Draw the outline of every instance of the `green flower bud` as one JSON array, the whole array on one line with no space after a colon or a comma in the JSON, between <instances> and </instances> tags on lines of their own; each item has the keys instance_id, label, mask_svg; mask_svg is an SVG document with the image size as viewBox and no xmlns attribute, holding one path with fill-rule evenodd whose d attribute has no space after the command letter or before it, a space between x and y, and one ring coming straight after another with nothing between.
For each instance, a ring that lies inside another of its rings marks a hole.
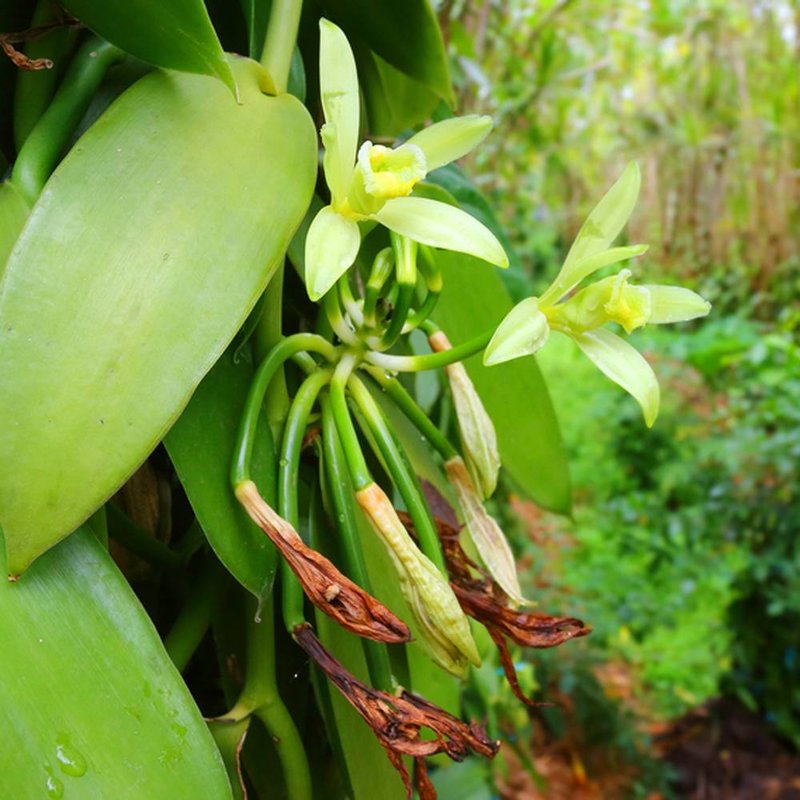
<instances>
[{"instance_id":1,"label":"green flower bud","mask_svg":"<svg viewBox=\"0 0 800 800\"><path fill-rule=\"evenodd\" d=\"M398 516L388 497L377 484L373 483L355 493L358 502L387 548L397 571L403 595L412 613L422 642L437 664L458 677L463 677L469 662L478 667L481 662L467 620L451 587L433 563L417 548Z\"/></svg>"}]
</instances>

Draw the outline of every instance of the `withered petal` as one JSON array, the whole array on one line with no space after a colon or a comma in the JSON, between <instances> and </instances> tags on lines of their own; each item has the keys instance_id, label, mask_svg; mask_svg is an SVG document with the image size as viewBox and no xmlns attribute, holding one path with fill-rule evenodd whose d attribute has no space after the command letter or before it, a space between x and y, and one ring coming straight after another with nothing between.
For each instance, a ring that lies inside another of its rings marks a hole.
<instances>
[{"instance_id":1,"label":"withered petal","mask_svg":"<svg viewBox=\"0 0 800 800\"><path fill-rule=\"evenodd\" d=\"M246 480L235 489L237 497L255 523L259 525L278 549L297 577L310 601L346 629L362 637L385 643L402 643L412 639L408 626L381 603L344 575L325 557L305 544L292 526L272 509L260 495L254 483Z\"/></svg>"},{"instance_id":2,"label":"withered petal","mask_svg":"<svg viewBox=\"0 0 800 800\"><path fill-rule=\"evenodd\" d=\"M408 755L418 760L430 755L445 753L454 760L461 761L472 751L490 758L497 754L499 744L488 737L484 729L475 723L468 724L422 698L404 691L399 697L367 686L346 670L323 646L309 625L297 626L293 632L294 638L369 725L386 751L391 762L401 775L410 799L411 793L409 777L401 756ZM435 739L419 739L423 727L433 732ZM429 792L433 789L425 774L422 787ZM435 798L435 793L423 797ZM418 767L415 771L415 780L418 773Z\"/></svg>"}]
</instances>

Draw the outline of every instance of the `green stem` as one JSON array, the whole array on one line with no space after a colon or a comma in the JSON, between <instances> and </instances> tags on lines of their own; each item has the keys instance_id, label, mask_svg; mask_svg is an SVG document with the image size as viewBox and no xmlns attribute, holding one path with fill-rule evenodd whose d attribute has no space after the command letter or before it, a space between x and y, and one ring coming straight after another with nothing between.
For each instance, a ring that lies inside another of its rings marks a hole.
<instances>
[{"instance_id":1,"label":"green stem","mask_svg":"<svg viewBox=\"0 0 800 800\"><path fill-rule=\"evenodd\" d=\"M328 321L333 331L340 340L345 343L352 346L360 346L360 340L346 322L339 301L339 293L334 289L326 294L323 299L323 308Z\"/></svg>"},{"instance_id":2,"label":"green stem","mask_svg":"<svg viewBox=\"0 0 800 800\"><path fill-rule=\"evenodd\" d=\"M372 594L370 582L359 539L356 514L353 498L353 488L350 481L343 447L338 434L329 396L325 393L321 396L322 420L322 435L325 472L342 549L349 576L368 593ZM372 685L387 691L393 691L396 683L393 679L388 653L385 646L377 642L365 640L363 642Z\"/></svg>"},{"instance_id":3,"label":"green stem","mask_svg":"<svg viewBox=\"0 0 800 800\"><path fill-rule=\"evenodd\" d=\"M418 246L416 242L392 232L391 240L394 256L396 281L398 288L398 297L393 309L390 322L382 338L380 349L384 350L392 346L400 335L406 322L414 295L417 277L417 270L416 263Z\"/></svg>"},{"instance_id":4,"label":"green stem","mask_svg":"<svg viewBox=\"0 0 800 800\"><path fill-rule=\"evenodd\" d=\"M493 330L488 330L474 338L444 351L429 354L413 356L398 356L374 352L368 352L364 355L364 359L371 364L378 366L390 372L414 372L443 367L462 360L476 354L486 347L494 332Z\"/></svg>"},{"instance_id":5,"label":"green stem","mask_svg":"<svg viewBox=\"0 0 800 800\"><path fill-rule=\"evenodd\" d=\"M373 328L377 327L376 305L384 286L391 275L394 268L394 255L391 247L386 247L376 255L365 287L363 311L364 320L367 327Z\"/></svg>"},{"instance_id":6,"label":"green stem","mask_svg":"<svg viewBox=\"0 0 800 800\"><path fill-rule=\"evenodd\" d=\"M31 204L35 202L53 170L65 146L84 113L109 67L124 56L122 51L98 37L91 37L77 53L54 99L30 133L16 160L12 174L12 181L23 195Z\"/></svg>"},{"instance_id":7,"label":"green stem","mask_svg":"<svg viewBox=\"0 0 800 800\"><path fill-rule=\"evenodd\" d=\"M458 456L458 451L438 428L402 385L398 379L389 377L382 370L372 367L366 367L367 371L393 401L402 412L423 435L445 461Z\"/></svg>"},{"instance_id":8,"label":"green stem","mask_svg":"<svg viewBox=\"0 0 800 800\"><path fill-rule=\"evenodd\" d=\"M221 578L218 565L209 558L193 584L190 595L169 632L164 640L165 649L178 670L182 673L203 639L211 623L212 613L221 593Z\"/></svg>"},{"instance_id":9,"label":"green stem","mask_svg":"<svg viewBox=\"0 0 800 800\"><path fill-rule=\"evenodd\" d=\"M29 42L26 47L26 55L31 58L46 57L52 61L53 65L50 69L33 71L21 70L17 74L14 95L13 123L15 144L18 151L22 148L26 139L49 105L57 85L63 74L65 64L79 34L78 26L69 24L58 25L63 21L63 12L50 0L39 0L30 23L31 28L56 25L41 38Z\"/></svg>"},{"instance_id":10,"label":"green stem","mask_svg":"<svg viewBox=\"0 0 800 800\"><path fill-rule=\"evenodd\" d=\"M346 355L341 360L334 373L330 388L331 411L343 446L346 461L355 490L358 491L365 488L374 482L367 466L347 404L345 393L345 388L356 363L354 356Z\"/></svg>"},{"instance_id":11,"label":"green stem","mask_svg":"<svg viewBox=\"0 0 800 800\"><path fill-rule=\"evenodd\" d=\"M293 51L296 43L299 24L302 8L302 0L272 0L269 22L261 58L261 63L273 79L278 94L286 93Z\"/></svg>"},{"instance_id":12,"label":"green stem","mask_svg":"<svg viewBox=\"0 0 800 800\"><path fill-rule=\"evenodd\" d=\"M132 553L138 556L151 565L170 570L176 569L181 566L182 562L181 556L135 523L118 507L110 501L107 505L107 514L109 533L110 537Z\"/></svg>"},{"instance_id":13,"label":"green stem","mask_svg":"<svg viewBox=\"0 0 800 800\"><path fill-rule=\"evenodd\" d=\"M282 264L276 272L265 290L265 298L263 311L255 332L255 350L257 358L260 362L282 338L282 322L284 271ZM267 417L274 439L279 440L284 420L288 411L290 401L284 371L282 364L277 370L267 390L265 406Z\"/></svg>"},{"instance_id":14,"label":"green stem","mask_svg":"<svg viewBox=\"0 0 800 800\"><path fill-rule=\"evenodd\" d=\"M331 373L326 370L318 370L304 380L293 401L286 420L279 462L278 499L278 513L294 527L298 528L298 477L300 456L309 416L321 388L330 381ZM303 607L304 597L301 585L285 560L282 564L282 608L285 625L290 634L298 626L305 622Z\"/></svg>"},{"instance_id":15,"label":"green stem","mask_svg":"<svg viewBox=\"0 0 800 800\"><path fill-rule=\"evenodd\" d=\"M264 602L261 612L261 622L255 622L252 614L248 614L246 676L244 689L234 708L225 717L236 721L254 713L264 725L272 738L282 767L288 796L292 800L312 800L312 786L310 772L304 746L292 718L282 700L278 691L275 672L274 602L272 594Z\"/></svg>"},{"instance_id":16,"label":"green stem","mask_svg":"<svg viewBox=\"0 0 800 800\"><path fill-rule=\"evenodd\" d=\"M348 382L348 388L366 422L389 472L402 497L415 528L423 553L446 575L445 563L439 544L438 536L428 508L415 474L409 467L395 439L388 423L373 397L360 379L356 375L351 375Z\"/></svg>"},{"instance_id":17,"label":"green stem","mask_svg":"<svg viewBox=\"0 0 800 800\"><path fill-rule=\"evenodd\" d=\"M237 435L231 472L231 481L234 488L242 482L250 479L250 468L259 416L267 389L278 368L289 358L300 352L307 351L321 353L327 360L333 360L336 355L336 348L329 342L316 334L306 333L299 333L286 338L274 347L258 367L252 382Z\"/></svg>"}]
</instances>

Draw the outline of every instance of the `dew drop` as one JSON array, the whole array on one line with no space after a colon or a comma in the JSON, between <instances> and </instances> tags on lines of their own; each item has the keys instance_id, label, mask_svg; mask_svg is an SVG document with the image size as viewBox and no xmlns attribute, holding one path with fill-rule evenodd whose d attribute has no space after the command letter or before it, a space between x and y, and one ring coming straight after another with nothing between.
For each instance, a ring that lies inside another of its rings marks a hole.
<instances>
[{"instance_id":1,"label":"dew drop","mask_svg":"<svg viewBox=\"0 0 800 800\"><path fill-rule=\"evenodd\" d=\"M45 783L45 786L47 797L53 800L59 800L63 797L64 791L63 783L48 769L48 776Z\"/></svg>"},{"instance_id":2,"label":"dew drop","mask_svg":"<svg viewBox=\"0 0 800 800\"><path fill-rule=\"evenodd\" d=\"M56 759L61 772L72 777L81 777L86 773L87 767L86 761L83 755L71 744L66 736L62 735L57 738Z\"/></svg>"}]
</instances>

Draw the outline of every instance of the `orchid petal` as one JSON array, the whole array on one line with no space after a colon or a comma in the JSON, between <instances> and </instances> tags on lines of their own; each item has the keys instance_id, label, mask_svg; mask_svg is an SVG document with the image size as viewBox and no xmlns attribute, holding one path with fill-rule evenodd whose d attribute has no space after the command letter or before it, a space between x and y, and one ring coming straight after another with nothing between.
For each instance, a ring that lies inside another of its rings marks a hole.
<instances>
[{"instance_id":1,"label":"orchid petal","mask_svg":"<svg viewBox=\"0 0 800 800\"><path fill-rule=\"evenodd\" d=\"M595 272L607 266L639 256L648 251L648 245L633 245L608 249L585 257L573 263L568 270L563 267L554 281L542 295L540 299L540 305L550 305L556 302L584 279Z\"/></svg>"},{"instance_id":2,"label":"orchid petal","mask_svg":"<svg viewBox=\"0 0 800 800\"><path fill-rule=\"evenodd\" d=\"M526 355L532 354L539 350L546 342L550 329L547 318L539 309L539 298L532 297L525 299L516 305L506 316L496 330L484 353L484 364L488 366L497 364Z\"/></svg>"},{"instance_id":3,"label":"orchid petal","mask_svg":"<svg viewBox=\"0 0 800 800\"><path fill-rule=\"evenodd\" d=\"M458 159L467 154L485 139L492 127L492 120L489 116L469 115L461 117L448 119L429 126L413 136L405 144L417 145L424 153L428 172Z\"/></svg>"},{"instance_id":4,"label":"orchid petal","mask_svg":"<svg viewBox=\"0 0 800 800\"><path fill-rule=\"evenodd\" d=\"M646 425L651 428L658 413L660 398L659 386L655 375L649 364L637 350L617 335L605 329L600 329L571 336L585 354L606 376L619 385L636 399L642 410Z\"/></svg>"},{"instance_id":5,"label":"orchid petal","mask_svg":"<svg viewBox=\"0 0 800 800\"><path fill-rule=\"evenodd\" d=\"M469 254L501 267L508 267L508 258L500 243L491 231L476 219L460 209L438 201L419 197L399 197L387 201L383 208L371 217L395 232L426 245Z\"/></svg>"},{"instance_id":6,"label":"orchid petal","mask_svg":"<svg viewBox=\"0 0 800 800\"><path fill-rule=\"evenodd\" d=\"M325 19L320 19L320 91L325 123L321 134L325 150L323 166L327 183L331 191L332 201L335 206L345 198L355 164L359 127L359 91L356 65L352 51L345 35L339 27Z\"/></svg>"},{"instance_id":7,"label":"orchid petal","mask_svg":"<svg viewBox=\"0 0 800 800\"><path fill-rule=\"evenodd\" d=\"M684 287L656 285L646 285L641 287L649 291L651 298L651 315L648 321L652 323L663 324L690 320L707 315L712 305L698 294Z\"/></svg>"},{"instance_id":8,"label":"orchid petal","mask_svg":"<svg viewBox=\"0 0 800 800\"><path fill-rule=\"evenodd\" d=\"M641 178L639 168L635 162L631 162L626 168L621 176L594 208L579 231L556 279L556 283L562 284L568 288L579 282L571 276L575 267L580 262L605 250L618 235L630 217L639 193Z\"/></svg>"},{"instance_id":9,"label":"orchid petal","mask_svg":"<svg viewBox=\"0 0 800 800\"><path fill-rule=\"evenodd\" d=\"M305 252L305 280L309 297L314 301L318 300L328 291L353 263L359 250L361 238L359 227L356 222L337 213L329 205L319 211L311 223L306 237Z\"/></svg>"}]
</instances>

